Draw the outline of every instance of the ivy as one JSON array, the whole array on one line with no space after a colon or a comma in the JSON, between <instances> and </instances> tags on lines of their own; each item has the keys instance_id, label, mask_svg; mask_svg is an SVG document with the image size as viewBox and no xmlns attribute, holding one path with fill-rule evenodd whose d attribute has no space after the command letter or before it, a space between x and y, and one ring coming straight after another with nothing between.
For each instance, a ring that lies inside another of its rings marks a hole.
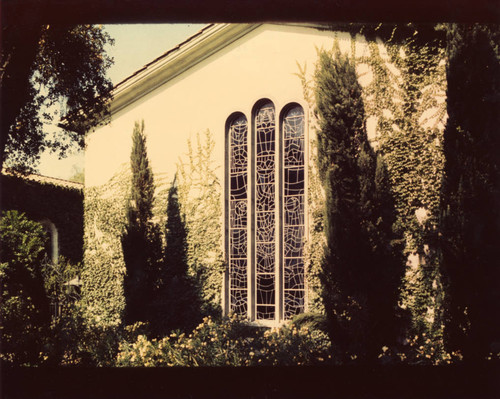
<instances>
[{"instance_id":1,"label":"ivy","mask_svg":"<svg viewBox=\"0 0 500 399\"><path fill-rule=\"evenodd\" d=\"M187 158L178 164L178 197L182 218L187 230L187 254L188 274L196 282L202 304L202 312L206 314L217 314L221 312L222 290L224 267L222 231L221 186L217 173L219 167L214 160L213 153L215 143L210 132L206 131L203 135L197 135L195 149L189 140ZM127 165L123 165L121 170L107 183L98 187L93 187L85 189L85 265L83 275L82 300L84 301L85 317L92 323L105 326L119 325L122 321L125 304L123 286L124 276L126 272L120 238L124 231L127 219L126 212L130 187L131 173ZM170 186L165 177L160 175L156 182L155 200L153 211L153 220L164 225L167 218L167 205Z\"/></svg>"},{"instance_id":2,"label":"ivy","mask_svg":"<svg viewBox=\"0 0 500 399\"><path fill-rule=\"evenodd\" d=\"M197 135L195 149L189 139L186 161L180 162L178 166L179 180L179 200L187 231L187 260L190 275L198 282L203 309L203 313L216 314L221 312L223 275L225 266L223 252L223 229L222 208L221 210L222 193L221 184L217 175L217 169L221 166L216 164L213 154L215 143L209 130Z\"/></svg>"},{"instance_id":3,"label":"ivy","mask_svg":"<svg viewBox=\"0 0 500 399\"><path fill-rule=\"evenodd\" d=\"M84 204L85 216L85 246L82 294L82 302L84 306L85 318L92 324L107 326L118 326L121 322L125 305L123 287L123 278L126 271L120 239L124 231L126 220L126 207L130 190L130 171L127 165L123 165L121 170L102 186L86 188Z\"/></svg>"},{"instance_id":4,"label":"ivy","mask_svg":"<svg viewBox=\"0 0 500 399\"><path fill-rule=\"evenodd\" d=\"M442 135L446 113L445 95L446 85L444 48L440 39L428 40L419 38L419 32L416 28L399 38L397 42L375 40L369 43L370 55L361 58L358 62L367 64L373 72L373 79L364 90L365 102L369 114L376 119L376 144L383 155L389 172L390 184L396 203L398 228L405 234L406 247L405 251L409 257L405 278L401 290L401 306L409 311L411 321L410 334L433 336L436 341L442 342L441 312L442 286L439 270L439 256L432 244L437 227L444 162ZM382 54L385 49L388 55Z\"/></svg>"},{"instance_id":5,"label":"ivy","mask_svg":"<svg viewBox=\"0 0 500 399\"><path fill-rule=\"evenodd\" d=\"M351 33L351 57L355 60L359 80L363 87L362 92L368 124L375 126L375 135L369 135L371 144L382 156L387 167L391 192L394 197L397 213L395 229L405 236L405 252L408 258L404 280L400 290L400 306L408 311L410 328L407 334L412 337L412 345L421 342L433 347L432 351L436 357L442 348L442 310L443 290L439 268L440 259L434 244L438 225L439 207L444 160L443 149L443 130L446 117L446 62L442 35L431 28L412 25L382 25L376 26L352 24L341 27ZM319 186L318 173L314 166L314 162L310 162L308 173L309 177L309 196L308 200L311 231L307 247L308 285L317 288L314 282L324 243L324 227L321 220L324 209L324 194ZM309 80L305 66L299 66L299 76L310 111L316 107L311 95L314 83ZM362 52L357 49L359 38L366 40L368 51ZM312 160L317 156L315 140L310 140L311 145L310 156ZM317 128L314 116L310 115L310 132ZM337 25L333 30L340 30Z\"/></svg>"},{"instance_id":6,"label":"ivy","mask_svg":"<svg viewBox=\"0 0 500 399\"><path fill-rule=\"evenodd\" d=\"M56 185L48 182L36 181L18 176L1 175L1 198L2 210L14 209L25 213L29 219L41 221L47 218L54 223L58 231L59 249L61 254L72 262L77 263L81 261L83 256L83 193L81 189Z\"/></svg>"},{"instance_id":7,"label":"ivy","mask_svg":"<svg viewBox=\"0 0 500 399\"><path fill-rule=\"evenodd\" d=\"M321 183L317 166L317 141L315 137L309 137L309 157L307 165L307 170L308 182L307 187L308 193L307 197L309 226L310 226L309 233L306 238L305 249L306 281L307 307L310 312L324 313L324 307L322 298L323 294L322 285L320 279L321 265L326 242L324 232L324 207L325 195ZM313 83L308 78L306 65L302 66L297 64L299 71L297 75L301 81L303 91L303 95L308 105L309 112L308 117L309 129L310 133L317 130L317 121L314 115L315 101L312 89Z\"/></svg>"}]
</instances>

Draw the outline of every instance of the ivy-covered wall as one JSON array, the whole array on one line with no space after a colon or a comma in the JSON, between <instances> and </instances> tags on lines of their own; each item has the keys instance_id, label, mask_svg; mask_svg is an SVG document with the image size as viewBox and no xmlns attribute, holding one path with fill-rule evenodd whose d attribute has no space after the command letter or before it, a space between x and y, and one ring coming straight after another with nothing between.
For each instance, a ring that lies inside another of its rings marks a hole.
<instances>
[{"instance_id":1,"label":"ivy-covered wall","mask_svg":"<svg viewBox=\"0 0 500 399\"><path fill-rule=\"evenodd\" d=\"M85 219L85 244L82 295L86 319L93 324L105 326L119 325L122 321L125 304L123 289L123 278L126 271L121 244L121 237L123 233L126 220L125 208L128 200L130 181L130 171L125 164L120 171L109 182L101 186L86 188L84 201Z\"/></svg>"},{"instance_id":2,"label":"ivy-covered wall","mask_svg":"<svg viewBox=\"0 0 500 399\"><path fill-rule=\"evenodd\" d=\"M57 179L44 179L40 177L36 180L7 174L3 174L0 179L1 203L2 210L17 210L26 214L28 218L37 221L48 219L55 225L58 231L59 254L74 262L81 262L83 258L83 191L78 184L67 184L63 180L60 184L51 183Z\"/></svg>"},{"instance_id":3,"label":"ivy-covered wall","mask_svg":"<svg viewBox=\"0 0 500 399\"><path fill-rule=\"evenodd\" d=\"M422 28L402 26L394 27L390 37L383 44L380 39L370 40L370 55L362 57L358 61L360 66L364 64L373 74L372 82L364 89L365 105L376 127L375 144L384 158L388 169L392 192L396 202L398 229L403 232L405 239L405 252L408 260L405 275L401 287L400 306L408 312L411 334L424 343L431 338L432 346L442 348L442 304L443 290L439 268L439 255L434 244L437 227L444 166L443 143L443 133L446 120L446 83L444 46L439 32L430 33L431 27Z\"/></svg>"},{"instance_id":4,"label":"ivy-covered wall","mask_svg":"<svg viewBox=\"0 0 500 399\"><path fill-rule=\"evenodd\" d=\"M224 266L222 232L222 187L216 173L221 164L213 156L214 141L211 132L207 131L203 134L198 134L194 144L187 140L188 152L178 165L178 173L174 181L178 188L178 198L183 222L187 231L187 253L188 273L195 279L202 306L202 313L209 315L220 313L221 309ZM121 242L126 222L126 206L130 193L131 172L128 165L124 164L119 172L105 185L85 188L85 254L82 295L85 306L87 319L95 325L119 325L122 321L125 304L123 286L123 281L126 271ZM153 221L159 225L164 238L165 232L168 192L172 182L163 175L159 174L154 176L155 192L153 211Z\"/></svg>"},{"instance_id":5,"label":"ivy-covered wall","mask_svg":"<svg viewBox=\"0 0 500 399\"><path fill-rule=\"evenodd\" d=\"M350 52L356 64L366 110L368 135L373 147L383 156L388 169L392 192L396 202L398 217L397 226L405 235L405 251L408 261L405 278L401 287L400 306L408 311L413 324L413 330L419 334L441 329L440 313L441 287L438 256L433 247L433 237L436 227L443 166L442 136L446 115L446 85L444 48L438 33L412 26L394 27L350 27ZM224 164L223 158L212 158L214 145L208 132L206 137L201 136L195 146L189 146L189 154L178 167L179 201L188 232L188 256L190 264L190 273L200 280L202 298L212 311L220 307L224 266L223 251L222 187L215 171ZM103 186L87 188L85 194L85 239L86 245L83 295L94 320L114 324L120 322L123 310L123 276L125 272L120 240L125 221L125 205L128 196L130 175L125 165L123 170ZM315 166L315 106L312 94L314 65L298 67L298 78L302 80L304 98L308 104L309 150L308 191L309 230L307 238L307 262L308 304L311 311L322 312L320 269L324 239L323 213L324 195ZM171 180L155 173L156 194L154 210L155 221L165 227L167 195ZM341 40L347 40L344 32Z\"/></svg>"},{"instance_id":6,"label":"ivy-covered wall","mask_svg":"<svg viewBox=\"0 0 500 399\"><path fill-rule=\"evenodd\" d=\"M351 35L351 47L349 56L355 61L359 81L363 88L363 98L367 119L367 131L372 146L383 158L387 166L392 194L396 200L397 220L395 228L405 236L404 251L407 259L406 272L400 288L400 307L407 312L410 331L421 342L433 337L431 344L439 347L442 342L442 304L443 290L439 268L440 257L435 244L444 166L443 143L443 132L446 119L446 84L444 43L440 32L434 31L433 26L419 27L410 25L394 26L351 26L344 27ZM309 174L309 208L310 226L308 252L309 285L316 289L320 268L323 234L323 209L324 197L315 167L316 147L314 135L316 124L314 110L316 106L312 94L315 83L306 67L312 66L300 65L298 75L302 82L305 100L309 103L311 144ZM313 292L309 296L311 310L320 309L318 295ZM358 46L360 42L368 46Z\"/></svg>"}]
</instances>

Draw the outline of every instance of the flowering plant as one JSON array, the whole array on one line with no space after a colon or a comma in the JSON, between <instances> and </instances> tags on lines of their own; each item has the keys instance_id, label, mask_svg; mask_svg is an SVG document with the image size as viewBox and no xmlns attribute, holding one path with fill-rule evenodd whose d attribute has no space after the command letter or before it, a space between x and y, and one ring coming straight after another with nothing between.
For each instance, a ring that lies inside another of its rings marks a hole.
<instances>
[{"instance_id":1,"label":"flowering plant","mask_svg":"<svg viewBox=\"0 0 500 399\"><path fill-rule=\"evenodd\" d=\"M317 330L310 330L306 327L285 326L264 331L258 328L249 326L235 315L217 322L208 316L189 334L173 332L168 336L161 339L148 340L145 335L138 336L135 342L121 342L116 364L120 366L141 366L145 367L160 366L243 366L266 365L306 365L326 362L330 357L330 343L326 334Z\"/></svg>"}]
</instances>

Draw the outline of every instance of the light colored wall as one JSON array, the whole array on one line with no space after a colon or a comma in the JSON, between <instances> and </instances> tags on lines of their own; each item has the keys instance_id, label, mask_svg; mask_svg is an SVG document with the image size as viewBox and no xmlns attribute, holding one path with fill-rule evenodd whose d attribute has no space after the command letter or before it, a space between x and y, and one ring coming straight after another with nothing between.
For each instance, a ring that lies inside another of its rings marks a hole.
<instances>
[{"instance_id":1,"label":"light colored wall","mask_svg":"<svg viewBox=\"0 0 500 399\"><path fill-rule=\"evenodd\" d=\"M144 119L148 138L148 154L155 174L162 174L168 181L173 178L178 160L187 152L186 140L207 129L211 131L216 141L215 155L222 166L224 162L224 130L227 117L235 111L242 111L250 119L252 106L261 98L271 98L279 112L283 106L292 101L299 102L306 108L300 79L295 75L299 70L297 64L307 65L308 74L312 75L317 57L316 48L332 49L335 32L324 32L311 28L266 24L256 29L117 113L113 116L110 124L89 135L85 161L86 169L86 187L104 184L119 170L121 165L129 163L131 143L131 135L135 121ZM342 33L338 36L342 51L351 51L350 34ZM358 49L362 51L366 43L357 36ZM220 178L223 182L223 168L219 168Z\"/></svg>"}]
</instances>

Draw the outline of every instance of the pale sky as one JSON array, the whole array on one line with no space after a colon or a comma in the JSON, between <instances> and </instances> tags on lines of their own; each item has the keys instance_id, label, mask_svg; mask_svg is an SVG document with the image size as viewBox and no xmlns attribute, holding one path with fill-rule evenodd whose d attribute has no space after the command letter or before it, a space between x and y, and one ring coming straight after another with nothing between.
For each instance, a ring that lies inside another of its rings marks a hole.
<instances>
[{"instance_id":1,"label":"pale sky","mask_svg":"<svg viewBox=\"0 0 500 399\"><path fill-rule=\"evenodd\" d=\"M114 58L114 64L108 71L108 75L113 83L115 85L142 67L203 28L206 24L131 24L127 25L104 25L105 30L116 40L114 46L108 46L107 53ZM56 155L48 153L42 153L39 169L39 173L43 175L67 179L75 173L75 168L84 169L84 159L83 152L81 151L61 160Z\"/></svg>"}]
</instances>

